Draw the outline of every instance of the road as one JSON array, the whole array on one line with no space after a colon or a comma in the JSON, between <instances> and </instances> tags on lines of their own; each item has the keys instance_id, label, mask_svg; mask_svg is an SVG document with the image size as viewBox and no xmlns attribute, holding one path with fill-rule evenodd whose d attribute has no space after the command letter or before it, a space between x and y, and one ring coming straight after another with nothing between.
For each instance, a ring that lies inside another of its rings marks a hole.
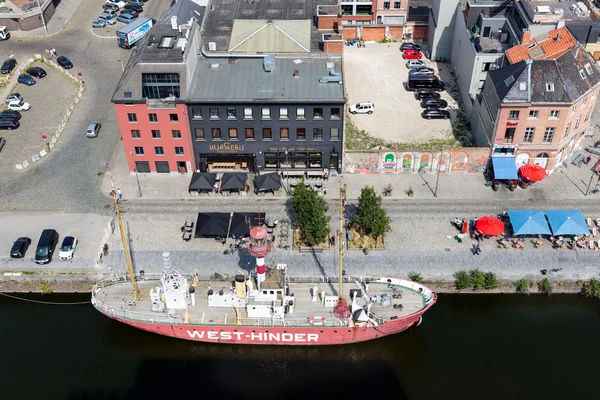
<instances>
[{"instance_id":1,"label":"road","mask_svg":"<svg viewBox=\"0 0 600 400\"><path fill-rule=\"evenodd\" d=\"M100 12L102 2L85 1L79 8L68 23L68 28L57 35L40 39L22 39L12 38L2 44L2 57L7 58L11 54L19 60L31 57L33 53L43 54L45 49L54 47L59 54L67 55L74 63L73 73L81 72L87 85L87 90L60 138L58 147L42 160L25 170L19 171L12 167L0 174L0 212L58 212L81 213L108 213L113 210L105 207L111 200L101 193L100 187L106 164L115 151L121 151L120 136L114 108L110 100L121 75L121 60L128 61L131 51L118 48L114 35L104 38L96 37L90 33L91 22ZM144 15L156 18L171 5L169 0L153 0L144 4ZM99 120L103 124L101 136L94 140L87 139L84 134L88 121ZM52 107L52 93L43 93L48 99L48 107Z\"/></svg>"}]
</instances>

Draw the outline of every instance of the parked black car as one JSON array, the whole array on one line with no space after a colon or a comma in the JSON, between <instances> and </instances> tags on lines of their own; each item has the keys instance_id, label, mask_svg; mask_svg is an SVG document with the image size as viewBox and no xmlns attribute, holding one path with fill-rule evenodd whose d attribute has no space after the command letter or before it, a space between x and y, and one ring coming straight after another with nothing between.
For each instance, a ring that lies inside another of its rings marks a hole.
<instances>
[{"instance_id":1,"label":"parked black car","mask_svg":"<svg viewBox=\"0 0 600 400\"><path fill-rule=\"evenodd\" d=\"M57 63L62 67L65 69L69 69L73 68L73 65L71 61L64 56L59 56L57 59Z\"/></svg>"},{"instance_id":2,"label":"parked black car","mask_svg":"<svg viewBox=\"0 0 600 400\"><path fill-rule=\"evenodd\" d=\"M410 42L405 42L407 43L403 43L400 47L400 51L404 51L409 49L413 49L418 51L422 50L421 49L420 45L415 44Z\"/></svg>"},{"instance_id":3,"label":"parked black car","mask_svg":"<svg viewBox=\"0 0 600 400\"><path fill-rule=\"evenodd\" d=\"M16 59L11 58L6 60L5 60L1 67L0 68L0 73L3 74L7 74L11 73L14 68L16 67L17 63Z\"/></svg>"},{"instance_id":4,"label":"parked black car","mask_svg":"<svg viewBox=\"0 0 600 400\"><path fill-rule=\"evenodd\" d=\"M40 264L46 264L51 262L54 251L59 239L59 236L56 230L52 229L45 229L42 233L38 242L37 249L36 247L35 263Z\"/></svg>"},{"instance_id":5,"label":"parked black car","mask_svg":"<svg viewBox=\"0 0 600 400\"><path fill-rule=\"evenodd\" d=\"M140 17L139 16L138 12L132 9L123 9L125 10L121 11L120 15L129 14L136 18Z\"/></svg>"},{"instance_id":6,"label":"parked black car","mask_svg":"<svg viewBox=\"0 0 600 400\"><path fill-rule=\"evenodd\" d=\"M0 111L0 120L6 120L4 119L13 120L20 120L22 116L20 112L15 110L4 110Z\"/></svg>"},{"instance_id":7,"label":"parked black car","mask_svg":"<svg viewBox=\"0 0 600 400\"><path fill-rule=\"evenodd\" d=\"M19 237L14 243L11 249L10 253L10 257L13 258L22 258L24 257L27 250L31 243L31 239L27 237Z\"/></svg>"},{"instance_id":8,"label":"parked black car","mask_svg":"<svg viewBox=\"0 0 600 400\"><path fill-rule=\"evenodd\" d=\"M17 129L20 125L20 124L17 120L13 119L4 119L0 120L0 129L4 129L8 130Z\"/></svg>"},{"instance_id":9,"label":"parked black car","mask_svg":"<svg viewBox=\"0 0 600 400\"><path fill-rule=\"evenodd\" d=\"M39 67L30 67L32 68L28 68L26 72L30 75L37 78L42 78L46 76L47 76L47 74L45 70L43 68Z\"/></svg>"},{"instance_id":10,"label":"parked black car","mask_svg":"<svg viewBox=\"0 0 600 400\"><path fill-rule=\"evenodd\" d=\"M144 12L143 11L143 7L135 3L128 3L122 8L125 10L132 10L137 12L138 13Z\"/></svg>"},{"instance_id":11,"label":"parked black car","mask_svg":"<svg viewBox=\"0 0 600 400\"><path fill-rule=\"evenodd\" d=\"M446 119L450 118L450 114L448 111L436 108L426 108L421 114L422 117L426 119Z\"/></svg>"},{"instance_id":12,"label":"parked black car","mask_svg":"<svg viewBox=\"0 0 600 400\"><path fill-rule=\"evenodd\" d=\"M448 105L447 101L443 100L444 99L432 98L425 98L421 103L421 107L424 108L446 108Z\"/></svg>"},{"instance_id":13,"label":"parked black car","mask_svg":"<svg viewBox=\"0 0 600 400\"><path fill-rule=\"evenodd\" d=\"M416 91L415 92L415 99L420 100L427 98L434 98L439 99L441 95L437 92L431 89L420 89Z\"/></svg>"}]
</instances>

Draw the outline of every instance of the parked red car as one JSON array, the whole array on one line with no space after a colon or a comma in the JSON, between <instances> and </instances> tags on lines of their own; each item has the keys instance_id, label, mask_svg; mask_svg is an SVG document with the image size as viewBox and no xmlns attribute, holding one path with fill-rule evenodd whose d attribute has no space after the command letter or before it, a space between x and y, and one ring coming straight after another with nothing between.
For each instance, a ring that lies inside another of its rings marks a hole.
<instances>
[{"instance_id":1,"label":"parked red car","mask_svg":"<svg viewBox=\"0 0 600 400\"><path fill-rule=\"evenodd\" d=\"M402 57L405 59L421 59L423 55L422 56L422 52L414 49L406 49L403 53Z\"/></svg>"}]
</instances>

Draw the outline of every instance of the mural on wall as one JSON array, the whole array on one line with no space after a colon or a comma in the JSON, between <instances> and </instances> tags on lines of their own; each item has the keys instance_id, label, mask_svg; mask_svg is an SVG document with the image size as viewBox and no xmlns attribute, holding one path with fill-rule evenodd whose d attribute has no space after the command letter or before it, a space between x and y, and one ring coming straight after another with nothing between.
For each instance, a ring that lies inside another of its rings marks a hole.
<instances>
[{"instance_id":1,"label":"mural on wall","mask_svg":"<svg viewBox=\"0 0 600 400\"><path fill-rule=\"evenodd\" d=\"M379 173L380 157L379 152L344 152L344 172L351 174L370 174Z\"/></svg>"},{"instance_id":2,"label":"mural on wall","mask_svg":"<svg viewBox=\"0 0 600 400\"><path fill-rule=\"evenodd\" d=\"M344 173L354 174L397 173L403 172L424 173L435 172L439 163L439 173L482 173L486 166L489 155L489 148L461 148L443 150L441 154L437 152L405 152L373 151L348 151L344 153Z\"/></svg>"},{"instance_id":3,"label":"mural on wall","mask_svg":"<svg viewBox=\"0 0 600 400\"><path fill-rule=\"evenodd\" d=\"M392 173L396 171L397 163L397 157L395 153L385 153L383 156L381 168L383 173Z\"/></svg>"}]
</instances>

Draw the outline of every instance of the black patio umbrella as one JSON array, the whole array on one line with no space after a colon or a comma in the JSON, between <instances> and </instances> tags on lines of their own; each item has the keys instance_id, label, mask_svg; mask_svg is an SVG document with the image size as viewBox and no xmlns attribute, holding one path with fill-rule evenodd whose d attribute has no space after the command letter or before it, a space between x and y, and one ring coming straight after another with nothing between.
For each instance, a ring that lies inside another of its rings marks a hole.
<instances>
[{"instance_id":1,"label":"black patio umbrella","mask_svg":"<svg viewBox=\"0 0 600 400\"><path fill-rule=\"evenodd\" d=\"M232 217L230 231L229 230L230 235L242 236L249 237L249 227L259 225L264 223L265 219L265 213L250 213L234 213Z\"/></svg>"},{"instance_id":2,"label":"black patio umbrella","mask_svg":"<svg viewBox=\"0 0 600 400\"><path fill-rule=\"evenodd\" d=\"M205 190L208 191L213 190L216 179L216 174L212 173L202 173L194 172L191 179L189 187L189 191Z\"/></svg>"},{"instance_id":3,"label":"black patio umbrella","mask_svg":"<svg viewBox=\"0 0 600 400\"><path fill-rule=\"evenodd\" d=\"M270 173L266 174L255 176L255 187L257 191L264 191L280 189L282 185L280 175L276 173Z\"/></svg>"},{"instance_id":4,"label":"black patio umbrella","mask_svg":"<svg viewBox=\"0 0 600 400\"><path fill-rule=\"evenodd\" d=\"M221 182L221 190L241 190L245 189L247 177L245 173L224 173Z\"/></svg>"},{"instance_id":5,"label":"black patio umbrella","mask_svg":"<svg viewBox=\"0 0 600 400\"><path fill-rule=\"evenodd\" d=\"M195 238L208 237L226 236L228 231L230 215L229 213L199 213L196 224Z\"/></svg>"}]
</instances>

